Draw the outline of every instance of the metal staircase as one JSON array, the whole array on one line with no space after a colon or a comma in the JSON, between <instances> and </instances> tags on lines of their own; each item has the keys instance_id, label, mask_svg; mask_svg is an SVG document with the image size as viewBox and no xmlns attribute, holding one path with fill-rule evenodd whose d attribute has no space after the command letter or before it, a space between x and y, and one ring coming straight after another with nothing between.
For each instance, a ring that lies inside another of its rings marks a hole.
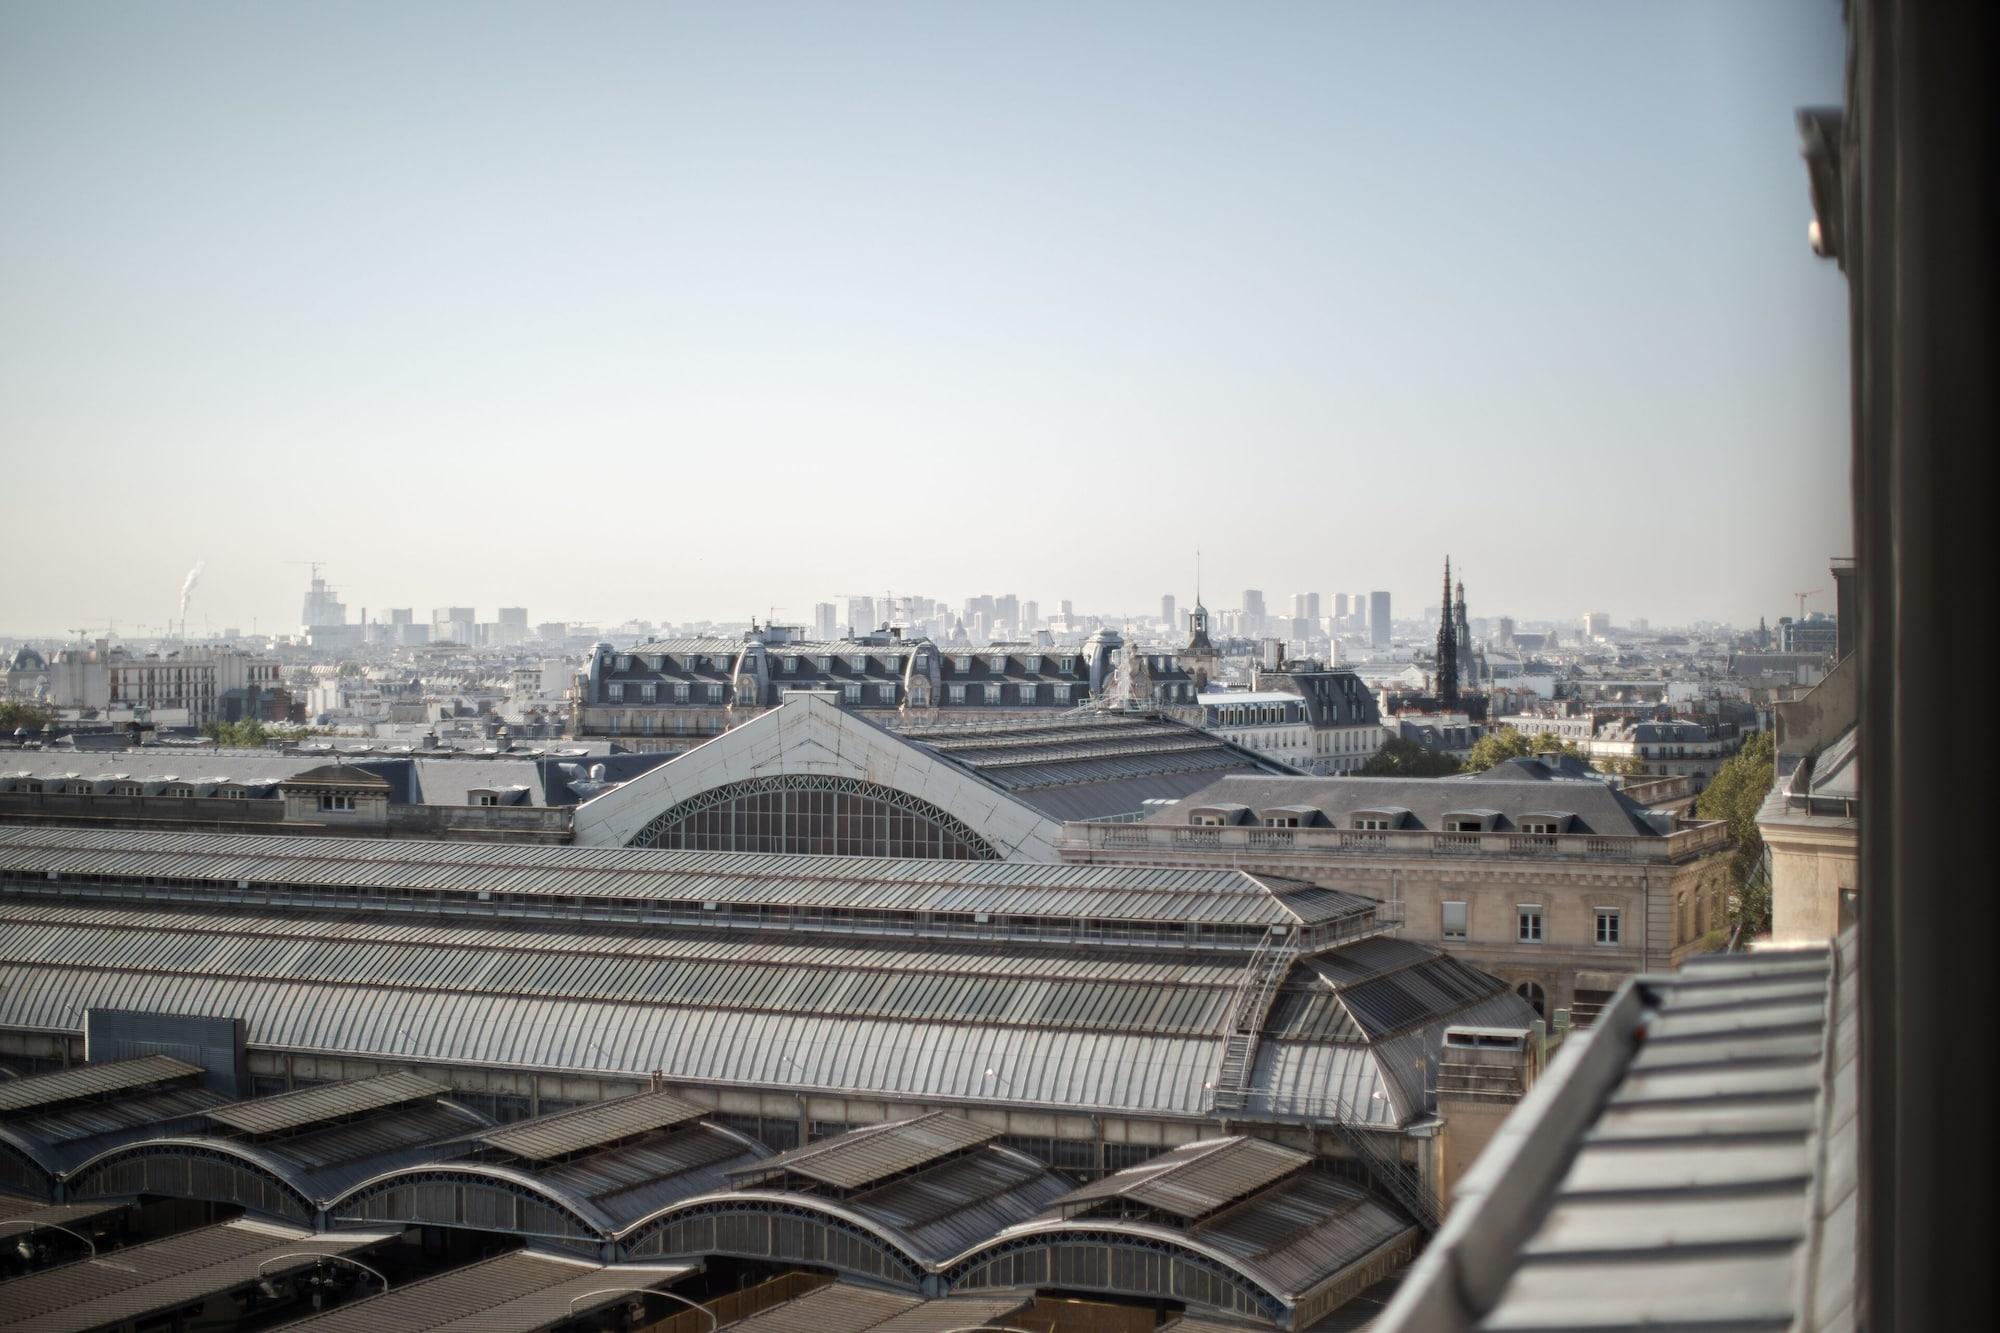
<instances>
[{"instance_id":1,"label":"metal staircase","mask_svg":"<svg viewBox=\"0 0 2000 1333\"><path fill-rule=\"evenodd\" d=\"M1253 952L1237 994L1221 1065L1213 1091L1212 1106L1215 1111L1241 1110L1247 1102L1258 1040L1277 988L1297 958L1298 947L1290 930L1281 935L1275 929L1267 931Z\"/></svg>"},{"instance_id":2,"label":"metal staircase","mask_svg":"<svg viewBox=\"0 0 2000 1333\"><path fill-rule=\"evenodd\" d=\"M1344 1106L1332 1123L1334 1130L1364 1168L1377 1188L1392 1197L1428 1235L1436 1232L1443 1222L1438 1209L1428 1192L1404 1168L1399 1157L1376 1142L1376 1136L1359 1126L1350 1110Z\"/></svg>"}]
</instances>

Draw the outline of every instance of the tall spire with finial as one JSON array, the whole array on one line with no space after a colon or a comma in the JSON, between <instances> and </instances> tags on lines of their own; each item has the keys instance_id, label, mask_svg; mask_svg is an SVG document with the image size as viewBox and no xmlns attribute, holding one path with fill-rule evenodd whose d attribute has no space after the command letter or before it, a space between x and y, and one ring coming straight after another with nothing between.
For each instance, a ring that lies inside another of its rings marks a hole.
<instances>
[{"instance_id":1,"label":"tall spire with finial","mask_svg":"<svg viewBox=\"0 0 2000 1333\"><path fill-rule=\"evenodd\" d=\"M1437 670L1437 692L1444 710L1455 710L1458 705L1458 647L1455 623L1449 556L1445 561L1442 608L1436 646Z\"/></svg>"}]
</instances>

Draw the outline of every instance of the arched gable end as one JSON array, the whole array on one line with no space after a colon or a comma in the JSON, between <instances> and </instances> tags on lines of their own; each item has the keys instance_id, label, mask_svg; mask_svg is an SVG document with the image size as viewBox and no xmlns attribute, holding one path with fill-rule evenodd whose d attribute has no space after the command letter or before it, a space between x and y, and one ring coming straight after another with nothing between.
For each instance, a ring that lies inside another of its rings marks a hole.
<instances>
[{"instance_id":1,"label":"arched gable end","mask_svg":"<svg viewBox=\"0 0 2000 1333\"><path fill-rule=\"evenodd\" d=\"M340 1223L396 1223L499 1231L532 1238L596 1244L609 1239L608 1231L564 1199L527 1181L475 1170L445 1166L402 1170L367 1181L335 1202L328 1210L331 1220Z\"/></svg>"},{"instance_id":2,"label":"arched gable end","mask_svg":"<svg viewBox=\"0 0 2000 1333\"><path fill-rule=\"evenodd\" d=\"M1000 860L1003 853L963 821L913 793L853 777L820 772L761 776L724 783L683 800L647 822L626 845L661 849L891 857L962 860Z\"/></svg>"},{"instance_id":3,"label":"arched gable end","mask_svg":"<svg viewBox=\"0 0 2000 1333\"><path fill-rule=\"evenodd\" d=\"M156 1141L113 1149L82 1165L66 1182L66 1197L72 1200L136 1197L150 1195L237 1204L250 1211L311 1226L318 1212L316 1203L264 1163L216 1144Z\"/></svg>"},{"instance_id":4,"label":"arched gable end","mask_svg":"<svg viewBox=\"0 0 2000 1333\"><path fill-rule=\"evenodd\" d=\"M802 1201L750 1198L719 1198L673 1208L636 1227L619 1243L622 1259L716 1255L820 1265L913 1290L921 1289L926 1268L920 1259L879 1232L837 1212L813 1207Z\"/></svg>"},{"instance_id":5,"label":"arched gable end","mask_svg":"<svg viewBox=\"0 0 2000 1333\"><path fill-rule=\"evenodd\" d=\"M1162 1237L1104 1229L1066 1228L1003 1238L967 1254L943 1273L946 1294L1021 1287L1066 1289L1161 1298L1285 1324L1290 1310L1279 1296L1218 1256Z\"/></svg>"}]
</instances>

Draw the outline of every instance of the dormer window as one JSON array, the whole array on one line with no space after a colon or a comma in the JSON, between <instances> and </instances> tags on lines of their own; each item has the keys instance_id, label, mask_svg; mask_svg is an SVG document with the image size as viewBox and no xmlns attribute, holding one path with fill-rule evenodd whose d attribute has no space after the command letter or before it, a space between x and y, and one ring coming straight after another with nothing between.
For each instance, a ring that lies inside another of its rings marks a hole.
<instances>
[{"instance_id":1,"label":"dormer window","mask_svg":"<svg viewBox=\"0 0 2000 1333\"><path fill-rule=\"evenodd\" d=\"M1195 826L1212 827L1218 827L1224 825L1226 821L1222 816L1215 814L1204 814L1198 813L1191 816L1190 823Z\"/></svg>"},{"instance_id":2,"label":"dormer window","mask_svg":"<svg viewBox=\"0 0 2000 1333\"><path fill-rule=\"evenodd\" d=\"M832 657L828 655L823 655L816 658L816 669L819 673L828 674L832 672Z\"/></svg>"},{"instance_id":3,"label":"dormer window","mask_svg":"<svg viewBox=\"0 0 2000 1333\"><path fill-rule=\"evenodd\" d=\"M974 658L970 656L959 656L955 661L955 669L961 673L971 673L974 669Z\"/></svg>"},{"instance_id":4,"label":"dormer window","mask_svg":"<svg viewBox=\"0 0 2000 1333\"><path fill-rule=\"evenodd\" d=\"M1475 819L1447 819L1444 824L1444 831L1454 833L1477 833L1483 831L1483 822Z\"/></svg>"},{"instance_id":5,"label":"dormer window","mask_svg":"<svg viewBox=\"0 0 2000 1333\"><path fill-rule=\"evenodd\" d=\"M630 656L620 654L616 660L616 671L623 672L630 670L632 660Z\"/></svg>"},{"instance_id":6,"label":"dormer window","mask_svg":"<svg viewBox=\"0 0 2000 1333\"><path fill-rule=\"evenodd\" d=\"M783 670L789 674L798 674L800 659L796 656L789 655L783 658Z\"/></svg>"},{"instance_id":7,"label":"dormer window","mask_svg":"<svg viewBox=\"0 0 2000 1333\"><path fill-rule=\"evenodd\" d=\"M1268 815L1263 818L1263 825L1268 828L1297 828L1300 824L1299 816L1293 815Z\"/></svg>"},{"instance_id":8,"label":"dormer window","mask_svg":"<svg viewBox=\"0 0 2000 1333\"><path fill-rule=\"evenodd\" d=\"M1367 831L1387 831L1390 827L1390 822L1386 816L1372 815L1368 816L1356 816L1353 821L1353 829Z\"/></svg>"},{"instance_id":9,"label":"dormer window","mask_svg":"<svg viewBox=\"0 0 2000 1333\"><path fill-rule=\"evenodd\" d=\"M1552 836L1558 833L1559 829L1557 822L1547 819L1531 819L1523 819L1521 826L1523 832L1532 835Z\"/></svg>"}]
</instances>

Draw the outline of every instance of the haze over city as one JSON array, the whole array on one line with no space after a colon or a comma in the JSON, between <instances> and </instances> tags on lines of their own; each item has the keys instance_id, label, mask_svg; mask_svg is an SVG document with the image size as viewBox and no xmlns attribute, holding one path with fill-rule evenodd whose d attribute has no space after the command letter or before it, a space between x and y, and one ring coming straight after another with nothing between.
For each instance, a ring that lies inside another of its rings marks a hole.
<instances>
[{"instance_id":1,"label":"haze over city","mask_svg":"<svg viewBox=\"0 0 2000 1333\"><path fill-rule=\"evenodd\" d=\"M165 623L189 565L205 560L196 627L291 621L305 571L281 561L321 558L350 606L521 603L554 620L805 618L814 600L852 592L1018 593L1115 614L1191 597L1198 545L1209 599L1385 587L1408 609L1433 602L1439 555L1457 555L1482 610L1566 621L1595 606L1660 622L1775 619L1851 545L1844 506L1845 294L1808 250L1793 107L1840 99L1841 7L1799 4L1441 6L780 6L209 5L123 8L7 5L0 25L0 406L15 548L62 554L0 595L0 629Z\"/></svg>"}]
</instances>

